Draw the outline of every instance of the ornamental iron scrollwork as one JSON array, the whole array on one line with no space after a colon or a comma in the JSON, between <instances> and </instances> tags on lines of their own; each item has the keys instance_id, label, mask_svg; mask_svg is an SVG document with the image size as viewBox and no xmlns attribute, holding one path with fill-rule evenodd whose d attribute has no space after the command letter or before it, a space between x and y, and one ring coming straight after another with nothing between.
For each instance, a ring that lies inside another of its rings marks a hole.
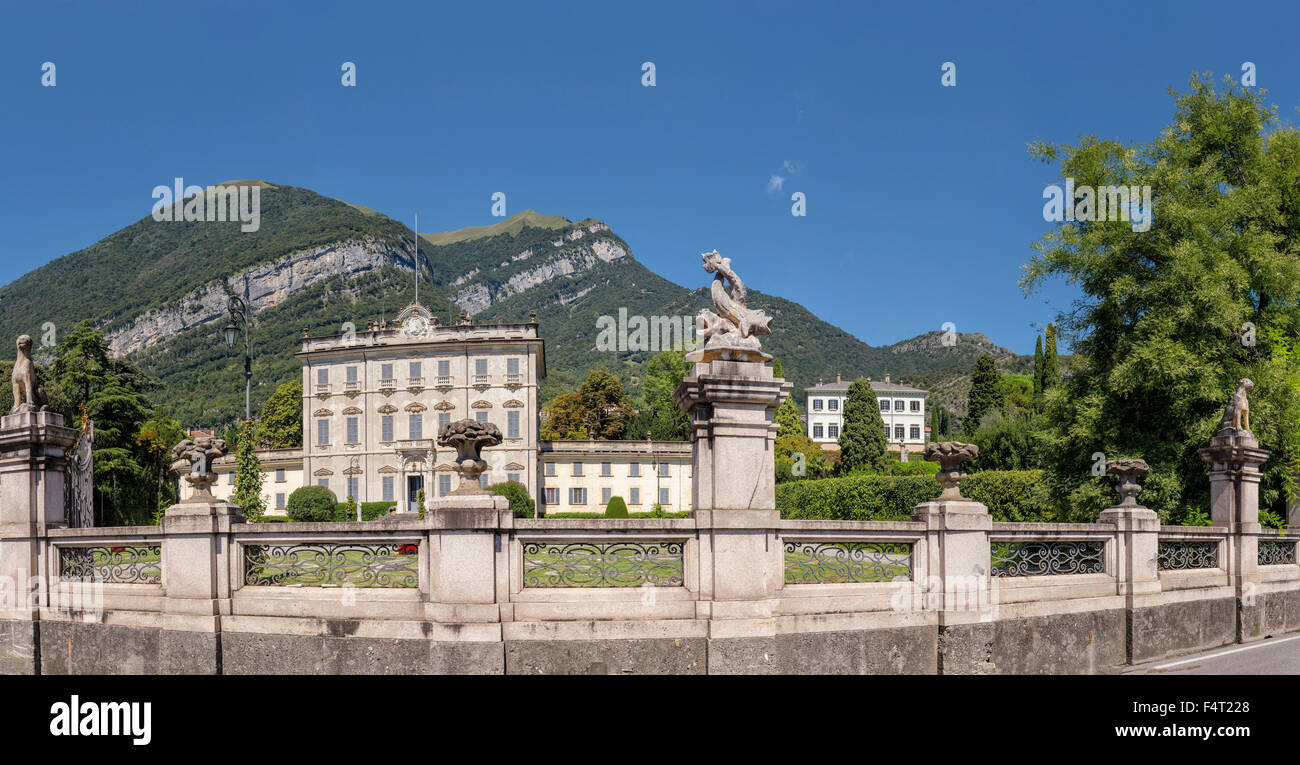
<instances>
[{"instance_id":1,"label":"ornamental iron scrollwork","mask_svg":"<svg viewBox=\"0 0 1300 765\"><path fill-rule=\"evenodd\" d=\"M1099 541L1041 542L1020 542L1004 541L991 544L992 575L998 577L1087 574L1105 572L1103 559L1104 543Z\"/></svg>"},{"instance_id":2,"label":"ornamental iron scrollwork","mask_svg":"<svg viewBox=\"0 0 1300 765\"><path fill-rule=\"evenodd\" d=\"M248 545L244 547L245 567L244 584L256 586L301 586L305 587L344 586L383 588L415 588L419 587L418 566L418 543L373 544L313 543L280 545Z\"/></svg>"},{"instance_id":3,"label":"ornamental iron scrollwork","mask_svg":"<svg viewBox=\"0 0 1300 765\"><path fill-rule=\"evenodd\" d=\"M133 584L161 584L161 545L154 545L60 547L60 580L73 581Z\"/></svg>"},{"instance_id":4,"label":"ornamental iron scrollwork","mask_svg":"<svg viewBox=\"0 0 1300 765\"><path fill-rule=\"evenodd\" d=\"M1159 541L1158 546L1158 570L1177 570L1215 568L1219 566L1218 558L1219 544L1213 541Z\"/></svg>"},{"instance_id":5,"label":"ornamental iron scrollwork","mask_svg":"<svg viewBox=\"0 0 1300 765\"><path fill-rule=\"evenodd\" d=\"M912 544L886 542L850 543L788 542L784 544L784 582L790 584L886 582L912 578Z\"/></svg>"},{"instance_id":6,"label":"ornamental iron scrollwork","mask_svg":"<svg viewBox=\"0 0 1300 765\"><path fill-rule=\"evenodd\" d=\"M524 586L535 588L573 587L578 588L635 587L644 585L660 587L683 586L683 542L554 543L542 542L528 542L523 545Z\"/></svg>"},{"instance_id":7,"label":"ornamental iron scrollwork","mask_svg":"<svg viewBox=\"0 0 1300 765\"><path fill-rule=\"evenodd\" d=\"M1297 542L1288 540L1258 540L1257 565L1280 565L1295 564L1297 560Z\"/></svg>"}]
</instances>

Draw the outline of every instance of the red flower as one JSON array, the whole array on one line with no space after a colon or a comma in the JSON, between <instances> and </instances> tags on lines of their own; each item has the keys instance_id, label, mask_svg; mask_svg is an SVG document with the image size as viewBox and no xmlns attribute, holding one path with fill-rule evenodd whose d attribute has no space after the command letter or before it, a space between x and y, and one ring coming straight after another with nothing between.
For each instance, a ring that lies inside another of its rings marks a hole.
<instances>
[{"instance_id":1,"label":"red flower","mask_svg":"<svg viewBox=\"0 0 1300 765\"><path fill-rule=\"evenodd\" d=\"M398 547L398 555L414 555L418 554L418 544L405 544Z\"/></svg>"},{"instance_id":2,"label":"red flower","mask_svg":"<svg viewBox=\"0 0 1300 765\"><path fill-rule=\"evenodd\" d=\"M123 546L117 546L115 547L111 547L111 552L115 553L124 552L127 548Z\"/></svg>"}]
</instances>

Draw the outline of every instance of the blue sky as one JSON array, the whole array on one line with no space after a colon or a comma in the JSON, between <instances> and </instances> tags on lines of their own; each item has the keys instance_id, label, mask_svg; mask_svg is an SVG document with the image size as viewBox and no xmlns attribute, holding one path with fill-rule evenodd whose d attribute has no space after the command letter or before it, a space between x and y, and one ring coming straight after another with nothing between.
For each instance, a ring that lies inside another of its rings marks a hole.
<instances>
[{"instance_id":1,"label":"blue sky","mask_svg":"<svg viewBox=\"0 0 1300 765\"><path fill-rule=\"evenodd\" d=\"M716 248L732 259L749 286L795 300L873 345L893 343L953 322L959 331L979 331L1017 352L1032 353L1036 327L1070 304L1075 292L1062 283L1027 298L1016 284L1032 243L1050 226L1042 220L1043 187L1060 181L1052 168L1029 158L1028 141L1071 142L1085 132L1127 141L1150 140L1171 116L1170 87L1183 88L1194 70L1239 75L1248 60L1284 120L1295 122L1300 97L1296 4L1102 3L754 3L346 3L224 2L217 11L178 3L15 3L0 1L0 224L0 284L149 215L152 188L182 175L188 185L258 177L363 204L429 232L490 223L491 194L505 192L509 214L529 208L574 219L594 217L609 223L647 267L686 287L708 283L697 254ZM957 87L942 87L940 66L949 60L957 65ZM57 64L57 87L41 88L41 64ZM344 61L357 64L357 87L340 86ZM807 216L789 214L795 191L807 195ZM655 62L656 87L641 86L644 61Z\"/></svg>"}]
</instances>

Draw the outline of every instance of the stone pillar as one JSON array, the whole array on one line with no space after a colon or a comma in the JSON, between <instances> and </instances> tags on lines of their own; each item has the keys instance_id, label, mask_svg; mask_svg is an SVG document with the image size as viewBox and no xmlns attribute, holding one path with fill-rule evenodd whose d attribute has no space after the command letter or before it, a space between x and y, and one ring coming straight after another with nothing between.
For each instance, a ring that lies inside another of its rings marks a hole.
<instances>
[{"instance_id":1,"label":"stone pillar","mask_svg":"<svg viewBox=\"0 0 1300 765\"><path fill-rule=\"evenodd\" d=\"M779 515L775 507L774 440L778 427L774 420L775 410L791 391L792 384L774 376L771 368L759 361L713 360L699 361L674 393L679 404L689 415L694 467L692 499L700 537L701 585L702 614L709 619L709 671L713 673L770 672L777 671L774 611L784 577L776 533Z\"/></svg>"},{"instance_id":2,"label":"stone pillar","mask_svg":"<svg viewBox=\"0 0 1300 765\"><path fill-rule=\"evenodd\" d=\"M1136 479L1149 473L1149 466L1144 461L1136 459L1121 459L1107 462L1107 471L1121 478L1117 490L1121 497L1121 504L1101 511L1098 523L1115 523L1117 532L1115 558L1116 562L1117 594L1127 596L1129 609L1135 606L1134 597L1161 591L1158 566L1158 551L1160 524L1156 512L1137 504L1136 497L1141 488Z\"/></svg>"},{"instance_id":3,"label":"stone pillar","mask_svg":"<svg viewBox=\"0 0 1300 765\"><path fill-rule=\"evenodd\" d=\"M1261 448L1258 441L1249 430L1233 431L1229 429L1211 439L1210 446L1199 450L1200 457L1211 465L1209 477L1211 487L1210 512L1212 524L1228 528L1227 560L1222 563L1238 596L1238 641L1246 641L1263 638L1263 609L1259 602L1258 543L1261 532L1258 507L1258 492L1261 474L1258 466L1268 459L1270 452Z\"/></svg>"},{"instance_id":4,"label":"stone pillar","mask_svg":"<svg viewBox=\"0 0 1300 765\"><path fill-rule=\"evenodd\" d=\"M45 530L64 526L64 489L67 461L65 450L75 442L79 431L64 426L62 415L49 411L27 411L0 417L0 674L39 674L39 611L36 596L43 598L48 591L44 578L34 582L33 577L49 576L48 568L58 563L45 560Z\"/></svg>"},{"instance_id":5,"label":"stone pillar","mask_svg":"<svg viewBox=\"0 0 1300 765\"><path fill-rule=\"evenodd\" d=\"M162 546L164 602L159 674L217 674L220 670L220 634L221 616L231 614L232 577L243 576L242 560L236 559L231 542L231 525L244 522L240 508L200 490L186 502L173 505L165 511L162 526L164 536Z\"/></svg>"}]
</instances>

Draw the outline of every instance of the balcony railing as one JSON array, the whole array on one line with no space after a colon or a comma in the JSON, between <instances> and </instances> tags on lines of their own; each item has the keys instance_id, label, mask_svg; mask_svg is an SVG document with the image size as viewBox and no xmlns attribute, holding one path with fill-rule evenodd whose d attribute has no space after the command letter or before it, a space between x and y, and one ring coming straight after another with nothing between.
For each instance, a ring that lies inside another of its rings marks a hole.
<instances>
[{"instance_id":1,"label":"balcony railing","mask_svg":"<svg viewBox=\"0 0 1300 765\"><path fill-rule=\"evenodd\" d=\"M344 386L345 390L349 391L353 391L360 390L361 385L360 381L345 381Z\"/></svg>"},{"instance_id":2,"label":"balcony railing","mask_svg":"<svg viewBox=\"0 0 1300 765\"><path fill-rule=\"evenodd\" d=\"M396 380L393 378L384 378L379 381L379 389L396 389Z\"/></svg>"},{"instance_id":3,"label":"balcony railing","mask_svg":"<svg viewBox=\"0 0 1300 765\"><path fill-rule=\"evenodd\" d=\"M523 374L507 374L505 377L507 385L514 384L522 384L523 380Z\"/></svg>"},{"instance_id":4,"label":"balcony railing","mask_svg":"<svg viewBox=\"0 0 1300 765\"><path fill-rule=\"evenodd\" d=\"M490 386L490 376L486 374L475 374L473 377L473 385L478 386Z\"/></svg>"},{"instance_id":5,"label":"balcony railing","mask_svg":"<svg viewBox=\"0 0 1300 765\"><path fill-rule=\"evenodd\" d=\"M424 377L408 377L407 388L424 388Z\"/></svg>"},{"instance_id":6,"label":"balcony railing","mask_svg":"<svg viewBox=\"0 0 1300 765\"><path fill-rule=\"evenodd\" d=\"M449 388L453 387L453 379L451 375L440 375L435 378L435 387L442 388Z\"/></svg>"}]
</instances>

